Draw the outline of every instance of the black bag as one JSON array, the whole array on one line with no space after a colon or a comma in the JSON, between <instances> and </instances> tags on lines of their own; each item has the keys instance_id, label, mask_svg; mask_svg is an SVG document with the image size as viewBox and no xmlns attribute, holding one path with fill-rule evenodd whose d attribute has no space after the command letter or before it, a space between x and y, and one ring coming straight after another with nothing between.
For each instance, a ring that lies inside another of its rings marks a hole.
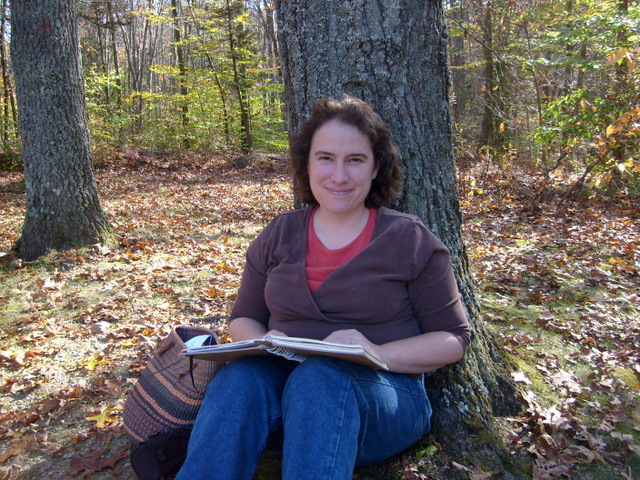
<instances>
[{"instance_id":1,"label":"black bag","mask_svg":"<svg viewBox=\"0 0 640 480\"><path fill-rule=\"evenodd\" d=\"M197 361L179 354L185 348L185 342L198 335L211 334L213 344L218 342L211 330L201 327L180 326L173 329L169 336L162 342L131 391L126 400L123 413L124 426L135 447L130 456L132 467L141 480L160 480L163 475L174 474L179 470L185 460L188 440L208 384L212 380L224 363L201 360Z\"/></svg>"},{"instance_id":2,"label":"black bag","mask_svg":"<svg viewBox=\"0 0 640 480\"><path fill-rule=\"evenodd\" d=\"M161 433L141 443L131 452L130 459L131 464L136 474L140 480L160 480L166 475L172 475L178 472L185 460L191 429L182 428L170 433Z\"/></svg>"}]
</instances>

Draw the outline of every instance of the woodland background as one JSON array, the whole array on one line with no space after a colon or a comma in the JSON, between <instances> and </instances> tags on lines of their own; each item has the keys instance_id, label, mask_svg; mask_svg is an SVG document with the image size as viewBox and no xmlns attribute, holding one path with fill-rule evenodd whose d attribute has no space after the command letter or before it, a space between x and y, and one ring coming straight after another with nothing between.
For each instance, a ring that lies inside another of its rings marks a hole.
<instances>
[{"instance_id":1,"label":"woodland background","mask_svg":"<svg viewBox=\"0 0 640 480\"><path fill-rule=\"evenodd\" d=\"M52 254L34 263L13 262L0 267L0 318L4 338L0 353L0 478L134 478L127 461L128 447L119 418L125 395L159 340L177 323L212 323L224 337L223 319L233 302L247 244L272 216L292 207L285 155L287 140L273 1L115 0L81 3L83 60L96 176L103 204L119 237L119 248L90 247ZM639 222L640 161L637 157L640 131L639 7L630 1L515 1L446 1L459 190L466 241L487 325L519 365L514 378L529 392L530 410L504 424L505 438L514 452L527 452L534 459L532 478L640 479L640 297ZM11 29L7 1L3 1L0 58L2 77L0 120L0 251L9 251L19 236L24 214L24 188L8 42ZM427 437L412 450L381 465L355 472L359 479L499 478L500 473L479 464L452 463L437 440ZM266 458L260 478L277 478Z\"/></svg>"},{"instance_id":2,"label":"woodland background","mask_svg":"<svg viewBox=\"0 0 640 480\"><path fill-rule=\"evenodd\" d=\"M521 173L542 190L560 174L572 174L570 194L591 188L614 195L619 192L636 196L640 191L640 168L637 154L640 135L638 5L630 0L583 1L579 0L547 1L530 0L458 1L446 2L450 42L451 93L456 132L457 157L460 167L486 162L498 165L506 174L522 180ZM81 2L81 40L91 132L96 161L130 150L280 151L287 148L273 1L200 0L108 0ZM0 64L2 80L0 91L0 134L3 150L0 167L18 169L20 161L16 122L17 116L8 50L8 0L2 2Z\"/></svg>"}]
</instances>

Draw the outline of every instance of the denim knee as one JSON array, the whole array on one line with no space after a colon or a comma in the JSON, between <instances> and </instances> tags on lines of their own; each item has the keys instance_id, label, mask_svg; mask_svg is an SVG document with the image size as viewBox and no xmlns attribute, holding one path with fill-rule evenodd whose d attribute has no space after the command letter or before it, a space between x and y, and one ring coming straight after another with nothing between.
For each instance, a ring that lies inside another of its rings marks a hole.
<instances>
[{"instance_id":1,"label":"denim knee","mask_svg":"<svg viewBox=\"0 0 640 480\"><path fill-rule=\"evenodd\" d=\"M348 361L326 356L313 356L304 361L293 371L287 383L300 381L304 384L315 378L324 379L328 378L335 382L339 378L351 378L361 376L368 376L376 371L369 368Z\"/></svg>"},{"instance_id":2,"label":"denim knee","mask_svg":"<svg viewBox=\"0 0 640 480\"><path fill-rule=\"evenodd\" d=\"M192 432L187 457L178 478L183 479L249 479L253 477L262 453L266 447L269 435L281 427L281 396L288 373L289 365L266 357L248 357L236 360L221 369L209 386Z\"/></svg>"},{"instance_id":3,"label":"denim knee","mask_svg":"<svg viewBox=\"0 0 640 480\"><path fill-rule=\"evenodd\" d=\"M287 381L282 400L282 410L284 429L283 479L344 479L351 478L356 459L361 420L359 403L356 399L351 376L343 372L344 368L350 371L350 366L346 362L324 357L313 357L306 360L292 372Z\"/></svg>"},{"instance_id":4,"label":"denim knee","mask_svg":"<svg viewBox=\"0 0 640 480\"><path fill-rule=\"evenodd\" d=\"M283 418L287 417L287 410L292 406L292 411L297 412L297 420L317 424L330 423L331 410L337 410L337 417L341 417L341 425L346 428L357 442L357 465L365 465L388 458L410 446L429 430L431 410L422 380L399 374L374 370L350 362L324 357L314 357L307 360L293 372L288 380L283 397ZM320 437L314 432L313 436L316 440ZM307 415L301 420L302 413Z\"/></svg>"}]
</instances>

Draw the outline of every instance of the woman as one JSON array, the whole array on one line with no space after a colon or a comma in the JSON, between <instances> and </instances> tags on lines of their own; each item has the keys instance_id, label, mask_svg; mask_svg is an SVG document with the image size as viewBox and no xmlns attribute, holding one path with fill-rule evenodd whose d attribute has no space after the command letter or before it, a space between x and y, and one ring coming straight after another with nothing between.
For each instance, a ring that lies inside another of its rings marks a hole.
<instances>
[{"instance_id":1,"label":"woman","mask_svg":"<svg viewBox=\"0 0 640 480\"><path fill-rule=\"evenodd\" d=\"M453 275L448 249L415 217L385 208L401 188L398 156L385 123L365 102L346 96L339 100L323 99L316 102L311 115L291 141L290 152L296 188L309 207L276 217L250 245L240 288L230 316L229 333L234 341L260 338L268 332L348 344L360 344L387 364L389 371L378 371L349 362L325 357L313 357L300 364L275 357L244 357L225 366L210 384L192 433L187 458L177 479L251 479L269 440L283 434L283 479L351 479L354 467L382 461L404 450L429 431L431 411L421 374L461 359L470 340L470 331Z\"/></svg>"}]
</instances>

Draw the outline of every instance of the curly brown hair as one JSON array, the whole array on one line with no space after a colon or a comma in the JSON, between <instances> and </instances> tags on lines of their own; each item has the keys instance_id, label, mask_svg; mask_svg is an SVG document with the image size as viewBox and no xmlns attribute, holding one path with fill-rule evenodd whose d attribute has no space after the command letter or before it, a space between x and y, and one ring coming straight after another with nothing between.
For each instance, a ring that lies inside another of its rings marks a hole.
<instances>
[{"instance_id":1,"label":"curly brown hair","mask_svg":"<svg viewBox=\"0 0 640 480\"><path fill-rule=\"evenodd\" d=\"M299 132L290 138L289 150L290 162L294 180L294 185L300 201L309 204L318 204L311 190L308 172L309 155L313 136L318 129L330 120L336 120L356 127L369 138L374 155L375 165L378 171L364 204L368 208L377 208L391 203L398 195L402 186L402 174L400 170L398 153L386 124L367 102L343 94L342 99L320 98L315 102L310 117L302 123Z\"/></svg>"}]
</instances>

